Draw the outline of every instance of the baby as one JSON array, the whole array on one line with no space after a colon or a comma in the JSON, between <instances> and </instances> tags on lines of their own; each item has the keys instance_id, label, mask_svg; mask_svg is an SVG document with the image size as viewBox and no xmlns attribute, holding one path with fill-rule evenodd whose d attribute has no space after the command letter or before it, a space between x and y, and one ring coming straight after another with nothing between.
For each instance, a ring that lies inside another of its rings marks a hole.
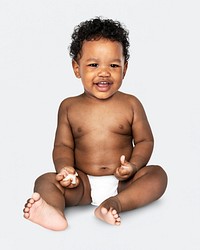
<instances>
[{"instance_id":1,"label":"baby","mask_svg":"<svg viewBox=\"0 0 200 250\"><path fill-rule=\"evenodd\" d=\"M83 93L78 96L66 98L60 105L58 115L58 121L53 152L53 159L56 172L44 174L36 180L33 195L24 206L24 217L29 220L51 230L63 230L67 228L68 224L64 211L66 207L72 206L92 204L96 206L94 214L97 218L113 225L121 225L120 213L146 205L160 198L165 191L167 184L167 176L162 167L155 165L147 166L153 150L153 135L142 104L134 95L126 94L119 91L128 67L129 51L129 43L128 32L119 21L97 17L81 23L74 29L70 51L72 59L72 66L76 77L80 78L84 89Z\"/></svg>"}]
</instances>

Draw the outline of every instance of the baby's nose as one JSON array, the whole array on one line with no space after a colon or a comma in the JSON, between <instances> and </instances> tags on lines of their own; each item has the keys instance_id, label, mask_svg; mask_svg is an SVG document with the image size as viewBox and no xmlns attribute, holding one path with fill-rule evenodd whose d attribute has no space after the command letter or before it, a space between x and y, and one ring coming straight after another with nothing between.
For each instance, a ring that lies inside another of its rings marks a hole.
<instances>
[{"instance_id":1,"label":"baby's nose","mask_svg":"<svg viewBox=\"0 0 200 250\"><path fill-rule=\"evenodd\" d=\"M105 76L103 77L107 76L110 76L110 72L108 68L109 67L103 67L99 68L99 70L98 75L101 76Z\"/></svg>"}]
</instances>

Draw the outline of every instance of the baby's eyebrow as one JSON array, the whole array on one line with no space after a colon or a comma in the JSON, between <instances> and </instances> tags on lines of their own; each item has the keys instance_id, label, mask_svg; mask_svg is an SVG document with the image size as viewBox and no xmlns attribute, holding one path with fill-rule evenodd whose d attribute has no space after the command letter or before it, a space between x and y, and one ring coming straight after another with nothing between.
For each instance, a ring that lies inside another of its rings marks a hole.
<instances>
[{"instance_id":1,"label":"baby's eyebrow","mask_svg":"<svg viewBox=\"0 0 200 250\"><path fill-rule=\"evenodd\" d=\"M123 61L120 59L113 59L112 62L122 63L121 62Z\"/></svg>"},{"instance_id":2,"label":"baby's eyebrow","mask_svg":"<svg viewBox=\"0 0 200 250\"><path fill-rule=\"evenodd\" d=\"M86 62L95 61L100 61L96 58L90 58L86 60Z\"/></svg>"}]
</instances>

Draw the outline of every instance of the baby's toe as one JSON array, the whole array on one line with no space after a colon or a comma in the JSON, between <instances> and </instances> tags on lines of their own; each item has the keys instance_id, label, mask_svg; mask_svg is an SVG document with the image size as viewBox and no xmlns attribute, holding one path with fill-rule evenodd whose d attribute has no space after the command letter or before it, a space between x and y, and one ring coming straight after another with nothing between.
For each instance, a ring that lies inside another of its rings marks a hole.
<instances>
[{"instance_id":1,"label":"baby's toe","mask_svg":"<svg viewBox=\"0 0 200 250\"><path fill-rule=\"evenodd\" d=\"M26 206L26 207L31 208L32 207L32 203L28 203Z\"/></svg>"},{"instance_id":2,"label":"baby's toe","mask_svg":"<svg viewBox=\"0 0 200 250\"><path fill-rule=\"evenodd\" d=\"M32 204L36 201L32 198L30 198L27 203L28 204Z\"/></svg>"},{"instance_id":3,"label":"baby's toe","mask_svg":"<svg viewBox=\"0 0 200 250\"><path fill-rule=\"evenodd\" d=\"M114 214L113 216L116 220L119 216L118 214Z\"/></svg>"},{"instance_id":4,"label":"baby's toe","mask_svg":"<svg viewBox=\"0 0 200 250\"><path fill-rule=\"evenodd\" d=\"M28 213L30 209L27 207L26 206L23 210L24 213Z\"/></svg>"},{"instance_id":5,"label":"baby's toe","mask_svg":"<svg viewBox=\"0 0 200 250\"><path fill-rule=\"evenodd\" d=\"M118 214L117 213L117 212L114 208L112 211L113 216L114 215Z\"/></svg>"},{"instance_id":6,"label":"baby's toe","mask_svg":"<svg viewBox=\"0 0 200 250\"><path fill-rule=\"evenodd\" d=\"M106 213L107 215L108 211L106 208L102 207L101 209L101 213L105 215Z\"/></svg>"}]
</instances>

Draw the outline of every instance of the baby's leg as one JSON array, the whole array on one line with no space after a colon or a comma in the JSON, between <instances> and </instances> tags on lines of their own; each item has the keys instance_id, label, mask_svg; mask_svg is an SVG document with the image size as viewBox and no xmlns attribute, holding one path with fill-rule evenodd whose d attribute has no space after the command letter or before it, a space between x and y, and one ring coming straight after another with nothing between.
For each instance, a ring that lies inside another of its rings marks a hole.
<instances>
[{"instance_id":1,"label":"baby's leg","mask_svg":"<svg viewBox=\"0 0 200 250\"><path fill-rule=\"evenodd\" d=\"M64 230L67 226L67 222L64 215L65 203L64 195L64 190L61 186L55 179L56 174L52 173L48 173L41 176L36 180L34 190L35 192L25 205L24 212L24 217L35 223L36 223L48 229L55 230Z\"/></svg>"},{"instance_id":2,"label":"baby's leg","mask_svg":"<svg viewBox=\"0 0 200 250\"><path fill-rule=\"evenodd\" d=\"M25 205L24 212L24 217L35 223L36 223L48 229L55 230L63 230L68 227L67 221L64 215L65 206L83 205L91 203L90 191L90 187L88 179L86 175L82 172L77 170L79 178L79 183L77 187L73 188L63 188L57 180L56 182L56 174L52 173L48 173L41 176L36 180L35 185L34 192L35 192Z\"/></svg>"},{"instance_id":3,"label":"baby's leg","mask_svg":"<svg viewBox=\"0 0 200 250\"><path fill-rule=\"evenodd\" d=\"M146 205L149 204L158 199L162 196L166 189L167 185L167 176L164 170L159 166L146 166L141 169L136 173L132 179L127 182L121 181L119 187L119 192L117 196L120 202L121 206L121 211L127 211L135 209Z\"/></svg>"},{"instance_id":4,"label":"baby's leg","mask_svg":"<svg viewBox=\"0 0 200 250\"><path fill-rule=\"evenodd\" d=\"M125 211L132 210L146 205L156 200L162 196L165 191L167 184L167 175L161 167L157 166L148 166L150 167L145 167L138 171L135 175L132 180L120 182L118 195L117 195L106 200L95 210L96 217L110 224L116 225L120 225L121 219L120 221L119 213Z\"/></svg>"}]
</instances>

